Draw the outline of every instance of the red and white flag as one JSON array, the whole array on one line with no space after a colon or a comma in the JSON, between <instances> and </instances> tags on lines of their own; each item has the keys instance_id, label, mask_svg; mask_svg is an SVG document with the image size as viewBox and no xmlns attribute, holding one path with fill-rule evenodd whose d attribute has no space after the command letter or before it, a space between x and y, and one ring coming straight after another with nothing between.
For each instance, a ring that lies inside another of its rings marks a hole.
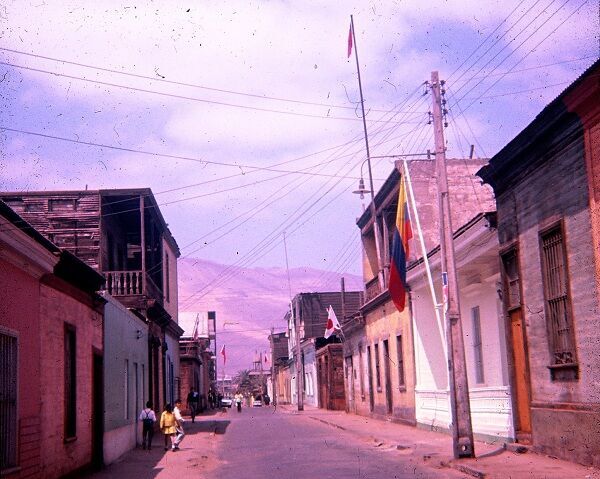
<instances>
[{"instance_id":1,"label":"red and white flag","mask_svg":"<svg viewBox=\"0 0 600 479\"><path fill-rule=\"evenodd\" d=\"M347 54L348 58L351 56L353 44L353 39L352 24L351 22L348 36L347 47Z\"/></svg>"},{"instance_id":2,"label":"red and white flag","mask_svg":"<svg viewBox=\"0 0 600 479\"><path fill-rule=\"evenodd\" d=\"M223 357L223 362L225 365L226 361L226 354L225 345L223 344L221 348L220 353Z\"/></svg>"},{"instance_id":3,"label":"red and white flag","mask_svg":"<svg viewBox=\"0 0 600 479\"><path fill-rule=\"evenodd\" d=\"M336 329L341 331L341 326L333 309L331 304L327 310L328 314L326 329L324 334L324 338L328 338L334 333Z\"/></svg>"}]
</instances>

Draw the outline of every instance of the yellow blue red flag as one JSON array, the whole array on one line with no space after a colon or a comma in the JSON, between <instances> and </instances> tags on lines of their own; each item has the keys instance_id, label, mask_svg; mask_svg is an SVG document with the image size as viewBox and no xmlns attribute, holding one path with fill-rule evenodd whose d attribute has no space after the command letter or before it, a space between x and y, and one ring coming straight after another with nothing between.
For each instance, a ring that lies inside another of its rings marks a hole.
<instances>
[{"instance_id":1,"label":"yellow blue red flag","mask_svg":"<svg viewBox=\"0 0 600 479\"><path fill-rule=\"evenodd\" d=\"M404 176L400 178L400 184L395 229L393 238L389 284L388 288L392 299L399 312L403 311L405 307L407 286L406 281L406 264L409 254L409 241L412 237L412 230L408 210L407 196L405 187Z\"/></svg>"}]
</instances>

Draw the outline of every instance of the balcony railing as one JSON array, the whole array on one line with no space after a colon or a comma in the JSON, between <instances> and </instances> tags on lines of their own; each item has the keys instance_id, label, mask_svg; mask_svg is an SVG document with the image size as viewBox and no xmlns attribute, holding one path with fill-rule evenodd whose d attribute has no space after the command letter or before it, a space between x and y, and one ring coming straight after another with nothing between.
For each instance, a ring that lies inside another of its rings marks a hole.
<instances>
[{"instance_id":1,"label":"balcony railing","mask_svg":"<svg viewBox=\"0 0 600 479\"><path fill-rule=\"evenodd\" d=\"M145 275L146 285L145 291L143 279L145 273L141 270L135 271L105 271L104 275L106 279L106 288L109 294L116 297L121 296L140 296L144 295L159 300L162 304L162 292L155 284L148 275Z\"/></svg>"},{"instance_id":2,"label":"balcony railing","mask_svg":"<svg viewBox=\"0 0 600 479\"><path fill-rule=\"evenodd\" d=\"M372 279L366 283L365 288L365 303L367 303L377 296L382 293L381 287L380 286L379 279L377 276Z\"/></svg>"}]
</instances>

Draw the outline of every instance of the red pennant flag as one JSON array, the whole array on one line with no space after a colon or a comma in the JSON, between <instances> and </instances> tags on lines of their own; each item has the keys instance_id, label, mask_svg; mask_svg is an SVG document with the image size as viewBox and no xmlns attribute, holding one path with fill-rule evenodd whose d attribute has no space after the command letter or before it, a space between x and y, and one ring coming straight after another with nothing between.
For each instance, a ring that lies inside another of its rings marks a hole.
<instances>
[{"instance_id":1,"label":"red pennant flag","mask_svg":"<svg viewBox=\"0 0 600 479\"><path fill-rule=\"evenodd\" d=\"M223 357L223 364L227 363L226 362L226 355L225 346L223 343L223 346L221 348L220 353Z\"/></svg>"},{"instance_id":2,"label":"red pennant flag","mask_svg":"<svg viewBox=\"0 0 600 479\"><path fill-rule=\"evenodd\" d=\"M347 47L347 54L348 58L349 58L352 52L353 43L352 28L352 24L351 22L348 36Z\"/></svg>"}]
</instances>

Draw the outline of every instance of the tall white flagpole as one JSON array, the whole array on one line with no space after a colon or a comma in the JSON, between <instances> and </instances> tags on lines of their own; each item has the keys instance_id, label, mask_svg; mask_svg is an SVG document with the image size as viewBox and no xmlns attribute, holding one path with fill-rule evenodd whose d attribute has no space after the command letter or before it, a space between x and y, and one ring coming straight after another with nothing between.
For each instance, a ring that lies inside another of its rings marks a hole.
<instances>
[{"instance_id":1,"label":"tall white flagpole","mask_svg":"<svg viewBox=\"0 0 600 479\"><path fill-rule=\"evenodd\" d=\"M447 351L445 330L440 312L440 305L437 300L428 258L417 209L410 174L408 167L407 159L403 157L403 169L407 184L410 200L417 229L428 281L432 300L441 341L444 351L445 357L447 356L446 349Z\"/></svg>"}]
</instances>

